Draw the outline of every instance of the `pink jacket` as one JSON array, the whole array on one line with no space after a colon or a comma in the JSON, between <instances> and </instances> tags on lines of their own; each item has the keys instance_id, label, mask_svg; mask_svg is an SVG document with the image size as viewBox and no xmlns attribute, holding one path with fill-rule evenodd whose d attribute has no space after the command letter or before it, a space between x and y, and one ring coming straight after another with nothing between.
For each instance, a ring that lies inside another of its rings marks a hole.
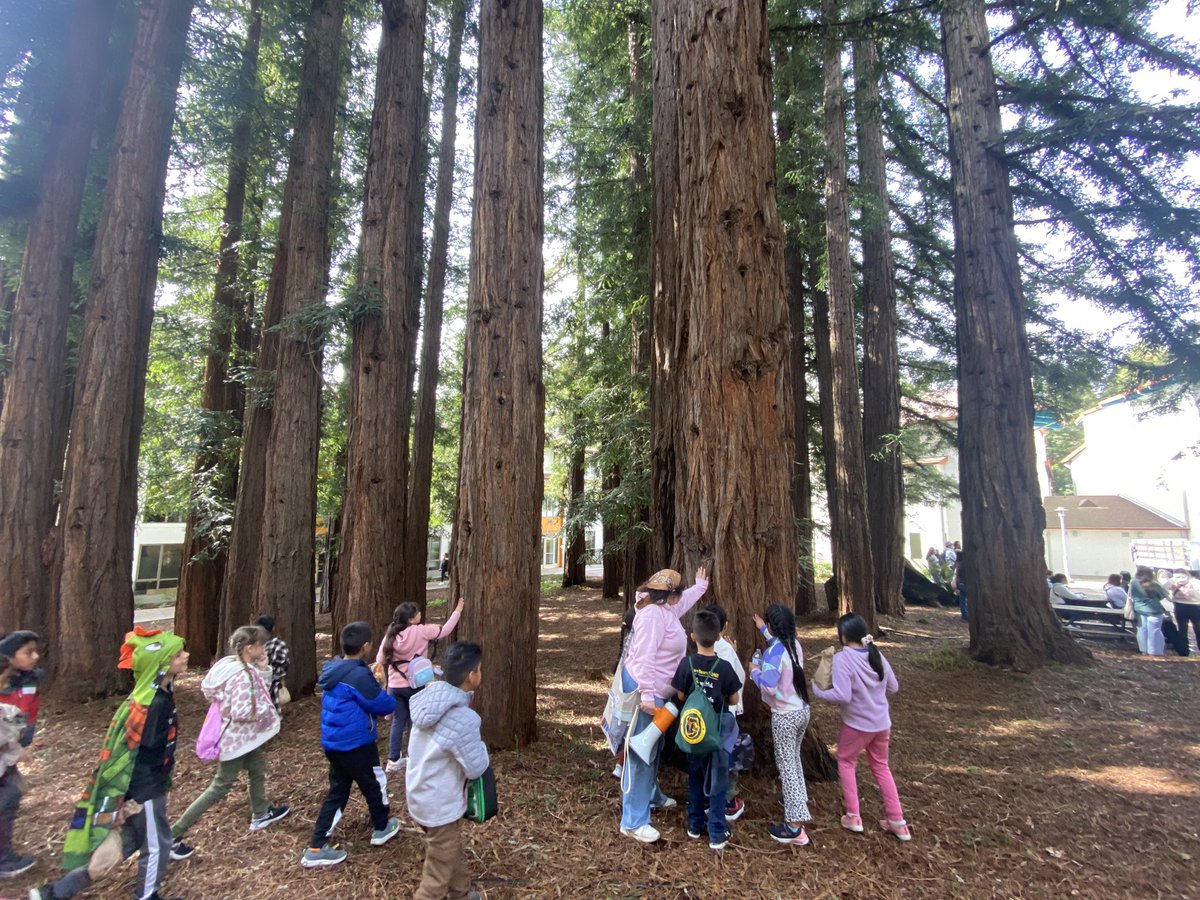
<instances>
[{"instance_id":1,"label":"pink jacket","mask_svg":"<svg viewBox=\"0 0 1200 900\"><path fill-rule=\"evenodd\" d=\"M649 604L636 612L633 627L633 634L624 660L625 670L637 684L643 700L673 696L674 692L671 681L680 662L686 653L687 636L679 621L702 597L710 583L706 580L699 580L684 591L677 604Z\"/></svg>"},{"instance_id":2,"label":"pink jacket","mask_svg":"<svg viewBox=\"0 0 1200 900\"><path fill-rule=\"evenodd\" d=\"M202 681L201 689L208 702L218 701L223 721L219 760L223 762L241 757L266 743L278 733L281 722L262 674L256 667L244 664L238 657L230 655L223 658L214 664Z\"/></svg>"},{"instance_id":3,"label":"pink jacket","mask_svg":"<svg viewBox=\"0 0 1200 900\"><path fill-rule=\"evenodd\" d=\"M446 622L440 625L429 624L411 625L396 635L393 641L392 652L393 663L410 660L419 655L427 655L430 642L451 634L459 621L460 613L456 608L450 615ZM384 649L382 642L377 655L376 662L386 667L387 686L388 690L410 687L407 675L407 664L386 666L384 655Z\"/></svg>"}]
</instances>

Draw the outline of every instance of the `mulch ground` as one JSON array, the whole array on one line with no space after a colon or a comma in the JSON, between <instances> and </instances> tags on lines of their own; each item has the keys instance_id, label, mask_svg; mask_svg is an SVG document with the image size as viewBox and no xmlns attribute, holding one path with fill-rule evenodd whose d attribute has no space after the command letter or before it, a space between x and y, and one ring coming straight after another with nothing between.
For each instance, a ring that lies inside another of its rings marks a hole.
<instances>
[{"instance_id":1,"label":"mulch ground","mask_svg":"<svg viewBox=\"0 0 1200 900\"><path fill-rule=\"evenodd\" d=\"M907 845L879 832L854 835L839 828L840 794L836 783L809 784L814 821L809 849L772 843L765 830L780 815L777 784L766 775L741 779L747 810L722 854L686 837L683 807L653 815L664 839L650 847L618 834L619 790L598 724L608 682L594 680L615 658L620 608L590 587L545 596L538 656L539 742L525 750L494 755L503 811L490 823L468 826L470 865L488 899L540 897L667 898L1066 897L1200 897L1200 659L1143 659L1125 649L1095 644L1096 665L1023 674L974 665L960 652L967 636L956 611L913 607L880 645L900 677L901 693L893 699L892 766L915 838ZM292 816L263 832L248 834L248 800L243 789L212 810L187 837L199 850L191 860L172 864L164 896L189 898L407 897L416 888L422 859L421 835L411 822L386 848L369 847L370 820L357 793L335 839L351 856L336 869L307 871L297 865L326 785L326 766L319 745L319 700L307 697L288 708L282 733L271 748L270 798L293 805ZM79 706L47 703L17 831L18 849L40 859L34 873L0 890L13 898L56 873L70 810L87 777L115 702ZM177 689L182 735L172 807L175 816L206 786L214 770L190 752L205 711L197 674L189 674ZM835 639L828 622L805 624L800 637L810 658ZM88 896L129 897L133 870L130 863ZM864 818L869 824L883 814L864 762L859 771ZM814 718L827 739L837 735L837 709L817 703ZM663 787L683 802L687 779L664 770ZM395 809L403 810L403 780L390 786Z\"/></svg>"}]
</instances>

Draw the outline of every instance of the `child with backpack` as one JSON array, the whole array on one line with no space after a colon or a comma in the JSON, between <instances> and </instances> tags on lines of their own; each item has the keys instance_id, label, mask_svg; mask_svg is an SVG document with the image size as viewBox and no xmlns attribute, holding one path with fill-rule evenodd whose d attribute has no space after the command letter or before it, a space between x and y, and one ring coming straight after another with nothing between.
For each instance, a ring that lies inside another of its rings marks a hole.
<instances>
[{"instance_id":1,"label":"child with backpack","mask_svg":"<svg viewBox=\"0 0 1200 900\"><path fill-rule=\"evenodd\" d=\"M36 865L32 857L18 856L13 850L14 826L25 785L17 763L26 757L34 736L40 702L39 687L43 672L38 668L40 636L33 631L16 631L0 637L0 657L5 660L4 671L0 678L0 703L13 708L7 717L9 722L22 724L14 747L4 754L4 764L0 769L0 879L14 878Z\"/></svg>"},{"instance_id":2,"label":"child with backpack","mask_svg":"<svg viewBox=\"0 0 1200 900\"><path fill-rule=\"evenodd\" d=\"M765 621L755 614L755 625L767 642L766 651L756 650L751 663L751 678L760 690L763 701L770 709L776 761L783 791L785 814L783 823L769 827L770 836L779 843L806 847L810 842L803 825L811 820L801 758L801 745L810 720L809 696L803 668L803 653L797 641L795 617L791 610L775 603L767 608Z\"/></svg>"},{"instance_id":3,"label":"child with backpack","mask_svg":"<svg viewBox=\"0 0 1200 900\"><path fill-rule=\"evenodd\" d=\"M291 701L285 685L285 680L290 668L290 651L285 641L275 633L276 619L272 616L263 614L256 619L256 624L264 629L269 638L265 645L265 659L270 672L269 686L271 699L277 711L281 712L283 704Z\"/></svg>"},{"instance_id":4,"label":"child with backpack","mask_svg":"<svg viewBox=\"0 0 1200 900\"><path fill-rule=\"evenodd\" d=\"M718 657L728 663L736 674L740 683L744 686L746 677L744 667L737 654L735 645L724 636L728 620L726 612L720 605L710 604L707 608L717 616L720 628L720 633L713 647ZM726 821L734 821L741 817L745 808L744 801L739 795L737 780L737 772L734 767L735 761L731 755L726 810ZM726 742L727 749L732 750L733 744L740 734L735 722L744 711L744 695L740 694L737 700L730 709L735 723L733 734L729 736Z\"/></svg>"},{"instance_id":5,"label":"child with backpack","mask_svg":"<svg viewBox=\"0 0 1200 900\"><path fill-rule=\"evenodd\" d=\"M318 815L309 847L302 856L301 865L307 868L332 866L344 862L349 854L328 845L328 837L346 805L352 786L356 783L367 802L373 821L372 846L382 846L400 831L400 820L390 816L386 793L386 776L379 763L375 717L393 713L397 702L380 687L366 662L372 650L370 626L365 622L352 622L341 629L340 640L343 656L325 663L318 683L322 690L321 741L329 766L329 790Z\"/></svg>"},{"instance_id":6,"label":"child with backpack","mask_svg":"<svg viewBox=\"0 0 1200 900\"><path fill-rule=\"evenodd\" d=\"M688 755L688 837L697 840L707 829L710 850L722 850L731 838L726 815L726 794L728 787L729 756L724 744L724 736L731 734L734 727L732 708L739 702L742 683L730 664L718 656L713 648L721 633L720 620L715 612L707 608L696 612L690 637L699 649L679 663L672 681L678 701L686 701L681 708L677 743Z\"/></svg>"},{"instance_id":7,"label":"child with backpack","mask_svg":"<svg viewBox=\"0 0 1200 900\"><path fill-rule=\"evenodd\" d=\"M389 736L389 749L386 770L389 774L403 770L406 764L403 752L403 737L411 722L409 709L410 699L420 688L409 676L409 667L417 657L427 657L430 643L453 633L464 607L464 599L460 597L454 609L443 625L423 625L421 612L415 603L407 602L398 605L379 648L375 663L384 667L387 690L396 703Z\"/></svg>"},{"instance_id":8,"label":"child with backpack","mask_svg":"<svg viewBox=\"0 0 1200 900\"><path fill-rule=\"evenodd\" d=\"M269 805L266 794L266 765L265 746L280 730L280 716L271 700L270 692L259 668L265 660L267 633L259 624L238 628L228 640L229 655L216 662L200 684L205 698L219 709L220 735L218 740L219 762L212 783L188 808L172 828L171 859L180 860L193 856L194 848L181 839L207 810L227 796L243 770L247 772L251 807L250 831L260 830L289 815L290 807Z\"/></svg>"},{"instance_id":9,"label":"child with backpack","mask_svg":"<svg viewBox=\"0 0 1200 900\"><path fill-rule=\"evenodd\" d=\"M866 751L871 770L882 796L887 817L879 822L882 829L903 841L911 840L888 760L891 723L887 695L898 692L898 682L892 669L875 644L862 617L850 612L837 620L838 635L843 648L832 657L832 687L826 690L814 684L814 692L820 699L840 704L842 725L837 748L839 777L845 808L840 824L850 832L863 833L856 779L857 758Z\"/></svg>"}]
</instances>

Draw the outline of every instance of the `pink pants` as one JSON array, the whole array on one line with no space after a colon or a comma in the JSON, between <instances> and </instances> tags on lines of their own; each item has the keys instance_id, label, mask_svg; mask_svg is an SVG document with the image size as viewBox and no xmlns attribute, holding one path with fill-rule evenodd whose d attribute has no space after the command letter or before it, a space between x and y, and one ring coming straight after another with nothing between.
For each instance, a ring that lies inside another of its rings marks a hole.
<instances>
[{"instance_id":1,"label":"pink pants","mask_svg":"<svg viewBox=\"0 0 1200 900\"><path fill-rule=\"evenodd\" d=\"M905 821L897 790L888 762L890 729L877 732L864 732L842 723L837 750L839 777L846 813L859 816L860 811L857 784L857 759L865 749L870 768L881 793L887 817L892 822Z\"/></svg>"}]
</instances>

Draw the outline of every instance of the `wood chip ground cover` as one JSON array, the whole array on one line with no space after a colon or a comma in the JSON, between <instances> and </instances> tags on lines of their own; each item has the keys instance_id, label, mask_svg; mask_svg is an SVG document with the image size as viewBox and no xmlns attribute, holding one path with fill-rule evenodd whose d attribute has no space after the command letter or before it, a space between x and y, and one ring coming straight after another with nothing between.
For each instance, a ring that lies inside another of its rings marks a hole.
<instances>
[{"instance_id":1,"label":"wood chip ground cover","mask_svg":"<svg viewBox=\"0 0 1200 900\"><path fill-rule=\"evenodd\" d=\"M898 673L902 692L893 700L893 768L915 838L907 845L881 833L851 834L839 828L840 794L836 783L811 784L813 846L804 850L774 844L765 832L779 813L777 784L767 776L742 778L748 812L733 827L733 841L720 855L685 836L686 778L669 770L662 783L682 808L654 814L664 839L656 846L639 845L618 833L619 791L597 722L608 685L595 674L607 671L615 656L620 608L589 586L544 596L538 657L540 740L530 749L494 755L503 812L488 824L468 826L470 866L487 898L658 898L1075 897L1200 897L1200 659L1142 659L1124 649L1095 644L1096 666L1025 674L977 666L962 656L966 628L953 610L912 608L881 645ZM188 898L388 898L412 896L424 855L419 830L411 823L385 848L371 848L369 816L357 793L335 839L351 856L335 869L308 871L298 865L328 780L319 740L319 699L307 698L289 707L281 735L270 747L269 797L292 805L292 816L263 832L248 833L248 801L243 783L188 834L198 853L189 861L172 863L164 896ZM17 897L57 873L69 813L92 765L115 701L80 706L47 702L16 832L18 850L40 860L30 874L0 888L0 897ZM182 678L178 693L182 737L170 805L173 819L205 788L214 771L192 752L205 709L197 672ZM810 658L834 640L833 628L819 621L803 625L800 638ZM129 864L87 896L130 897L134 867ZM864 819L871 823L881 816L879 797L863 763L859 770ZM826 738L837 736L837 710L818 702L814 714ZM402 778L390 784L394 810L404 811ZM318 649L328 655L328 634Z\"/></svg>"}]
</instances>

